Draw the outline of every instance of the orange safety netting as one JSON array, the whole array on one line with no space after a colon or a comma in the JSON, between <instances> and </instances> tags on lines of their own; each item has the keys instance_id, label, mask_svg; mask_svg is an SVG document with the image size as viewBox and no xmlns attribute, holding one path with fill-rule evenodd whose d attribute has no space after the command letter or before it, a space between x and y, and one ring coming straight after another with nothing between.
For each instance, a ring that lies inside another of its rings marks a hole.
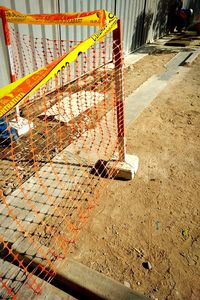
<instances>
[{"instance_id":1,"label":"orange safety netting","mask_svg":"<svg viewBox=\"0 0 200 300\"><path fill-rule=\"evenodd\" d=\"M44 280L50 282L64 262L70 250L76 242L77 237L87 220L91 209L96 205L104 188L116 174L115 166L124 154L123 136L124 132L123 100L123 82L121 45L111 32L103 41L98 42L83 53L71 64L64 68L19 104L19 112L14 107L0 119L0 125L4 126L4 130L0 134L0 268L0 295L2 299L15 298L17 293L26 286L35 295L40 293ZM79 41L53 40L24 35L14 29L10 28L15 74L17 79L47 65L74 47ZM113 161L112 167L107 167L108 161Z\"/></svg>"}]
</instances>

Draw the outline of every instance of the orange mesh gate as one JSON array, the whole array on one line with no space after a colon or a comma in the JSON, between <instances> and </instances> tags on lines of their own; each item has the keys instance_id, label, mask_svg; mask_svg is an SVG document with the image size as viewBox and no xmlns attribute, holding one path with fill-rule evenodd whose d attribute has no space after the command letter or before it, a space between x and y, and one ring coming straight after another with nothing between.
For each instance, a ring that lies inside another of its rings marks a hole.
<instances>
[{"instance_id":1,"label":"orange mesh gate","mask_svg":"<svg viewBox=\"0 0 200 300\"><path fill-rule=\"evenodd\" d=\"M82 13L79 19L77 13L65 20L82 19L88 26L90 18L94 17L92 24L96 23L100 27L99 31L87 40L82 42L74 41L44 40L40 38L31 38L14 31L10 35L11 39L13 63L11 67L11 75L12 84L0 90L0 194L0 282L1 290L0 294L2 299L15 298L22 286L30 288L30 293L39 294L44 280L50 282L55 275L60 265L67 256L79 233L88 219L89 213L98 201L102 190L116 174L115 164L125 156L124 141L124 130L122 49L120 31L120 23L114 16L103 11L96 13ZM21 13L0 8L4 29L8 37L8 22L22 22ZM27 19L27 22L41 22L45 20L51 20L51 16L33 15L36 21ZM19 133L15 128L20 122L24 122L22 128L26 128L25 133ZM57 14L52 20L59 23L59 14ZM112 168L106 167L108 161L113 161ZM64 22L63 13L60 19Z\"/></svg>"}]
</instances>

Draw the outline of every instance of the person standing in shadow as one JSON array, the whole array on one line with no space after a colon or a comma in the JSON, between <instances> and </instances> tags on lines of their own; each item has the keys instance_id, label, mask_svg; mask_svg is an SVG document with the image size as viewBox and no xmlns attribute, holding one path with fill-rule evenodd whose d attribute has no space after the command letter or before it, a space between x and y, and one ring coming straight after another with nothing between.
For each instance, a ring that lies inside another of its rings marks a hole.
<instances>
[{"instance_id":1,"label":"person standing in shadow","mask_svg":"<svg viewBox=\"0 0 200 300\"><path fill-rule=\"evenodd\" d=\"M174 33L175 28L178 26L179 22L179 18L180 12L182 8L183 4L183 1L181 0L174 0L170 3L168 11L168 29L170 33Z\"/></svg>"}]
</instances>

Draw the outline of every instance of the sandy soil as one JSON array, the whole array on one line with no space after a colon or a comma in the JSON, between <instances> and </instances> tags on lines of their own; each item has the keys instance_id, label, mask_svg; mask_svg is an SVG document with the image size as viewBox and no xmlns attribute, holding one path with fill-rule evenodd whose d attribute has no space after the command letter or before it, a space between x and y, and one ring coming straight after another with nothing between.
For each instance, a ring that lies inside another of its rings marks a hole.
<instances>
[{"instance_id":1,"label":"sandy soil","mask_svg":"<svg viewBox=\"0 0 200 300\"><path fill-rule=\"evenodd\" d=\"M200 84L199 80L200 60L200 55L193 65L176 75L176 78L171 81L168 86L137 119L127 130L128 153L138 155L140 159L140 167L135 179L131 181L113 181L102 197L100 204L94 210L86 229L83 231L72 257L98 271L121 282L128 281L132 288L154 299L188 299L195 300L200 299L200 216L199 208L200 194L200 174ZM131 76L134 82L136 75L134 65ZM144 268L143 262L150 262L149 270Z\"/></svg>"},{"instance_id":2,"label":"sandy soil","mask_svg":"<svg viewBox=\"0 0 200 300\"><path fill-rule=\"evenodd\" d=\"M160 51L153 53L146 56L142 59L134 64L127 67L125 71L125 94L126 98L129 95L137 88L149 78L155 74L159 74L165 71L165 66L175 55L176 54L171 51L163 51L159 52Z\"/></svg>"}]
</instances>

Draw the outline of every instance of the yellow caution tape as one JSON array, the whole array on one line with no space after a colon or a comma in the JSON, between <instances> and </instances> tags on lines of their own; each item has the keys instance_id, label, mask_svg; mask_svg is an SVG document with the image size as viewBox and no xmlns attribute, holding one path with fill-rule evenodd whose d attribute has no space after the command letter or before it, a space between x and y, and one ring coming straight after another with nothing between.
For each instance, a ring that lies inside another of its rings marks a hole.
<instances>
[{"instance_id":1,"label":"yellow caution tape","mask_svg":"<svg viewBox=\"0 0 200 300\"><path fill-rule=\"evenodd\" d=\"M89 12L66 13L44 14L24 14L15 10L2 6L0 6L0 10L3 10L5 13L7 22L9 22L17 24L27 24L52 25L56 24L65 25L79 25L84 26L82 25L91 26L104 26L106 18L105 14L105 10L97 10Z\"/></svg>"}]
</instances>

